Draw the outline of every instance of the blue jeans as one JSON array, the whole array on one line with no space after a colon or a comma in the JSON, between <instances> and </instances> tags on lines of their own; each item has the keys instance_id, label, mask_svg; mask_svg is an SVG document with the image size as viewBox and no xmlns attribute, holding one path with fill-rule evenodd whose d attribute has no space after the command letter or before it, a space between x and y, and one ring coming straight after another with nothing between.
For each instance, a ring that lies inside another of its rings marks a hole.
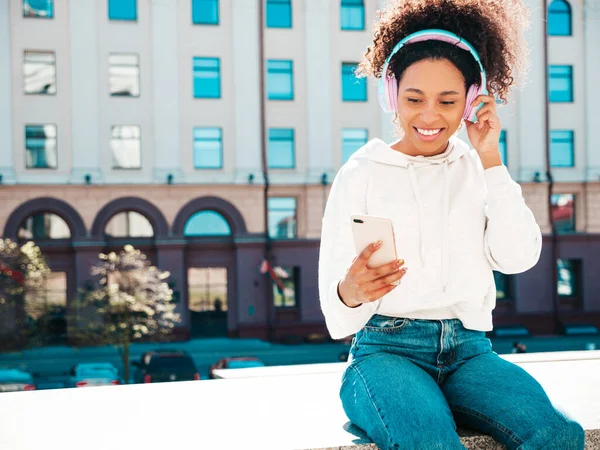
<instances>
[{"instance_id":1,"label":"blue jeans","mask_svg":"<svg viewBox=\"0 0 600 450\"><path fill-rule=\"evenodd\" d=\"M540 384L523 369L501 358L493 351L485 333L464 328L459 320L417 320L374 315L363 329L356 334L350 352L350 363L343 376L340 395L345 412L352 423L362 429L381 450L394 449L464 449L456 432L456 426L477 430L492 436L508 449L533 450L579 450L584 448L584 431L578 423L569 419L554 408Z\"/></svg>"}]
</instances>

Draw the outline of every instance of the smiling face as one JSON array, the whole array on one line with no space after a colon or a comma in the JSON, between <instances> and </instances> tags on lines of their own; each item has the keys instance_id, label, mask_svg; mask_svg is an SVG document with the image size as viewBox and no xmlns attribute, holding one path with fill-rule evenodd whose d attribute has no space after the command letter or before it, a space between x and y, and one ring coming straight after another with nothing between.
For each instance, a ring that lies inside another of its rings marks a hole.
<instances>
[{"instance_id":1,"label":"smiling face","mask_svg":"<svg viewBox=\"0 0 600 450\"><path fill-rule=\"evenodd\" d=\"M445 59L435 60L426 58L411 65L404 72L399 83L398 94L398 116L400 125L404 131L404 135L400 141L393 145L394 149L412 156L431 156L443 153L451 136L455 133L460 125L466 101L466 93L465 80L459 69L449 61Z\"/></svg>"}]
</instances>

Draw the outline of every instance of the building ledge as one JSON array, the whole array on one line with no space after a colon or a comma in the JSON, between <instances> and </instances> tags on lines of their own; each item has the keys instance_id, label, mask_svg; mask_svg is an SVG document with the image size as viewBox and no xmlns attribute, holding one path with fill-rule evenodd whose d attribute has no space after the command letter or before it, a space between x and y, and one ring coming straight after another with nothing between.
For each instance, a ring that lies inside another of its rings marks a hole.
<instances>
[{"instance_id":1,"label":"building ledge","mask_svg":"<svg viewBox=\"0 0 600 450\"><path fill-rule=\"evenodd\" d=\"M42 448L46 450L97 450L109 448L179 449L189 447L234 449L375 450L375 446L350 423L344 414L338 395L344 363L306 365L220 371L219 376L233 375L228 379L156 384L39 391L1 394L0 411L0 448L15 450ZM505 359L513 359L540 382L558 407L580 422L586 430L586 449L600 449L600 386L597 381L600 370L600 351L544 354L508 355ZM461 438L467 449L498 449L503 448L488 437L461 430ZM244 370L249 377L242 377Z\"/></svg>"}]
</instances>

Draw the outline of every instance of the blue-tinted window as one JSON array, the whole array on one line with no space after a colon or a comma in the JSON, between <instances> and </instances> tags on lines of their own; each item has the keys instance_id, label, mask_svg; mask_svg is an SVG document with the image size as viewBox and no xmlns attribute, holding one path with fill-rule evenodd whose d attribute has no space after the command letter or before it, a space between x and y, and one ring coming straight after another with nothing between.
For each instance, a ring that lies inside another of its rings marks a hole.
<instances>
[{"instance_id":1,"label":"blue-tinted window","mask_svg":"<svg viewBox=\"0 0 600 450\"><path fill-rule=\"evenodd\" d=\"M576 220L575 207L575 194L551 194L552 216L557 232L562 234L567 233L574 233L576 230L576 225L575 218Z\"/></svg>"},{"instance_id":2,"label":"blue-tinted window","mask_svg":"<svg viewBox=\"0 0 600 450\"><path fill-rule=\"evenodd\" d=\"M194 130L194 141L193 145L194 155L194 167L197 169L218 169L222 168L222 154L223 150L222 135L222 128L204 128L196 127Z\"/></svg>"},{"instance_id":3,"label":"blue-tinted window","mask_svg":"<svg viewBox=\"0 0 600 450\"><path fill-rule=\"evenodd\" d=\"M137 0L108 0L108 11L110 20L116 20L133 21L137 20Z\"/></svg>"},{"instance_id":4,"label":"blue-tinted window","mask_svg":"<svg viewBox=\"0 0 600 450\"><path fill-rule=\"evenodd\" d=\"M552 36L570 36L572 33L572 29L571 8L568 2L563 0L553 0L548 8L548 34Z\"/></svg>"},{"instance_id":5,"label":"blue-tinted window","mask_svg":"<svg viewBox=\"0 0 600 450\"><path fill-rule=\"evenodd\" d=\"M56 125L47 124L49 125L25 125L25 132L26 162L26 168L31 169L48 168L53 169L57 169L57 130Z\"/></svg>"},{"instance_id":6,"label":"blue-tinted window","mask_svg":"<svg viewBox=\"0 0 600 450\"><path fill-rule=\"evenodd\" d=\"M579 295L579 288L581 264L581 260L563 259L558 259L557 263L558 279L557 291L559 296L564 297L574 297Z\"/></svg>"},{"instance_id":7,"label":"blue-tinted window","mask_svg":"<svg viewBox=\"0 0 600 450\"><path fill-rule=\"evenodd\" d=\"M269 233L272 238L281 239L290 239L296 237L296 224L297 220L296 213L296 199L291 197L276 197L268 199L268 221Z\"/></svg>"},{"instance_id":8,"label":"blue-tinted window","mask_svg":"<svg viewBox=\"0 0 600 450\"><path fill-rule=\"evenodd\" d=\"M496 297L498 301L507 300L511 300L512 298L510 290L510 281L509 276L500 272L494 271L493 273L496 289Z\"/></svg>"},{"instance_id":9,"label":"blue-tinted window","mask_svg":"<svg viewBox=\"0 0 600 450\"><path fill-rule=\"evenodd\" d=\"M193 57L193 80L194 98L221 98L220 68L220 58L215 58Z\"/></svg>"},{"instance_id":10,"label":"blue-tinted window","mask_svg":"<svg viewBox=\"0 0 600 450\"><path fill-rule=\"evenodd\" d=\"M54 0L23 0L23 16L33 18L54 18Z\"/></svg>"},{"instance_id":11,"label":"blue-tinted window","mask_svg":"<svg viewBox=\"0 0 600 450\"><path fill-rule=\"evenodd\" d=\"M573 102L573 70L572 66L564 65L565 66L551 65L549 68L549 92L550 102Z\"/></svg>"},{"instance_id":12,"label":"blue-tinted window","mask_svg":"<svg viewBox=\"0 0 600 450\"><path fill-rule=\"evenodd\" d=\"M295 166L295 156L294 133L294 129L272 128L269 131L268 160L268 167L274 169L293 169Z\"/></svg>"},{"instance_id":13,"label":"blue-tinted window","mask_svg":"<svg viewBox=\"0 0 600 450\"><path fill-rule=\"evenodd\" d=\"M211 210L204 210L196 213L189 218L184 228L184 235L188 237L207 236L227 236L231 235L231 227L225 218L220 214Z\"/></svg>"},{"instance_id":14,"label":"blue-tinted window","mask_svg":"<svg viewBox=\"0 0 600 450\"><path fill-rule=\"evenodd\" d=\"M342 163L346 162L354 152L367 143L368 137L368 133L367 129L343 129L342 132Z\"/></svg>"},{"instance_id":15,"label":"blue-tinted window","mask_svg":"<svg viewBox=\"0 0 600 450\"><path fill-rule=\"evenodd\" d=\"M573 131L567 130L551 130L551 144L550 151L551 167L574 167L574 135Z\"/></svg>"},{"instance_id":16,"label":"blue-tinted window","mask_svg":"<svg viewBox=\"0 0 600 450\"><path fill-rule=\"evenodd\" d=\"M341 0L340 21L342 30L364 30L365 26L365 19L364 0Z\"/></svg>"},{"instance_id":17,"label":"blue-tinted window","mask_svg":"<svg viewBox=\"0 0 600 450\"><path fill-rule=\"evenodd\" d=\"M289 60L268 60L267 65L267 78L268 100L294 100L293 70L293 61Z\"/></svg>"},{"instance_id":18,"label":"blue-tinted window","mask_svg":"<svg viewBox=\"0 0 600 450\"><path fill-rule=\"evenodd\" d=\"M342 90L342 101L354 101L363 102L367 101L367 87L366 78L357 78L355 74L357 65L353 63L343 63L342 66L341 78Z\"/></svg>"},{"instance_id":19,"label":"blue-tinted window","mask_svg":"<svg viewBox=\"0 0 600 450\"><path fill-rule=\"evenodd\" d=\"M503 164L506 166L507 164L507 148L506 135L506 131L502 130L500 135L499 144L499 150Z\"/></svg>"},{"instance_id":20,"label":"blue-tinted window","mask_svg":"<svg viewBox=\"0 0 600 450\"><path fill-rule=\"evenodd\" d=\"M290 0L266 0L266 26L270 28L292 28L292 8Z\"/></svg>"},{"instance_id":21,"label":"blue-tinted window","mask_svg":"<svg viewBox=\"0 0 600 450\"><path fill-rule=\"evenodd\" d=\"M212 25L219 25L219 0L192 0L192 18L193 24Z\"/></svg>"}]
</instances>

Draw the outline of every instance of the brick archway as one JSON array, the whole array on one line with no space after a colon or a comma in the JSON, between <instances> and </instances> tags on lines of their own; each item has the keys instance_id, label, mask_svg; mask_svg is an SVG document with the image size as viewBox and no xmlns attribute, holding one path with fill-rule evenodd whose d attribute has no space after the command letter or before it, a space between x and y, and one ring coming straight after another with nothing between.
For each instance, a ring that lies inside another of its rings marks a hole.
<instances>
[{"instance_id":1,"label":"brick archway","mask_svg":"<svg viewBox=\"0 0 600 450\"><path fill-rule=\"evenodd\" d=\"M154 205L146 200L136 197L123 197L114 200L105 205L97 214L94 220L91 230L92 236L103 237L105 228L110 219L117 214L126 211L133 211L139 213L148 219L154 230L154 237L164 237L168 235L168 224L162 212Z\"/></svg>"},{"instance_id":2,"label":"brick archway","mask_svg":"<svg viewBox=\"0 0 600 450\"><path fill-rule=\"evenodd\" d=\"M247 233L246 225L243 217L237 208L232 204L222 198L209 196L207 197L200 197L192 200L182 207L177 214L172 227L172 234L178 236L183 236L185 226L190 217L199 211L210 210L214 211L222 215L229 224L232 231L232 236L241 235Z\"/></svg>"},{"instance_id":3,"label":"brick archway","mask_svg":"<svg viewBox=\"0 0 600 450\"><path fill-rule=\"evenodd\" d=\"M33 214L45 212L55 214L65 220L70 230L72 239L83 239L86 235L86 229L83 220L77 211L69 204L61 200L50 197L43 197L30 200L22 204L11 213L7 220L4 231L4 236L13 239L17 238L19 228L24 221Z\"/></svg>"}]
</instances>

